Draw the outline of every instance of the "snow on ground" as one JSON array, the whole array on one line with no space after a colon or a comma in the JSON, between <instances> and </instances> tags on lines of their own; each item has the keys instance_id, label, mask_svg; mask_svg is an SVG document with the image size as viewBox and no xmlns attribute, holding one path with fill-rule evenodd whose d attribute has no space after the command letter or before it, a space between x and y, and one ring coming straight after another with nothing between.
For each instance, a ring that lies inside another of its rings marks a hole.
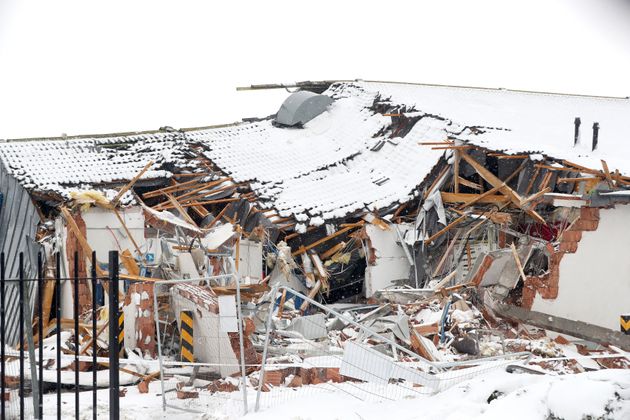
<instances>
[{"instance_id":1,"label":"snow on ground","mask_svg":"<svg viewBox=\"0 0 630 420\"><path fill-rule=\"evenodd\" d=\"M162 400L159 381L152 381L149 394L140 394L136 386L127 387L127 394L120 401L122 419L150 418L221 420L235 420L241 418L256 420L276 420L281 419L302 420L349 419L366 420L388 418L398 420L425 419L542 419L555 418L567 420L589 418L630 419L630 375L627 370L604 370L596 372L568 375L540 375L495 371L460 384L435 395L427 395L420 392L389 392L394 385L387 385L389 397L396 395L395 400L377 402L374 396L364 401L360 399L371 395L364 384L342 383L300 387L296 389L280 388L263 394L260 413L253 413L256 393L252 390L248 395L250 414L241 416L242 396L240 392L211 394L202 390L198 399L176 400L174 392L167 392L167 403L198 412L192 413L172 408L162 411ZM74 416L74 393L63 394L61 415ZM91 392L83 392L81 396L81 418L91 419ZM99 417L107 418L108 400L108 388L98 392ZM45 400L45 420L56 417L55 394L47 394ZM174 380L166 384L168 389L174 389Z\"/></svg>"}]
</instances>

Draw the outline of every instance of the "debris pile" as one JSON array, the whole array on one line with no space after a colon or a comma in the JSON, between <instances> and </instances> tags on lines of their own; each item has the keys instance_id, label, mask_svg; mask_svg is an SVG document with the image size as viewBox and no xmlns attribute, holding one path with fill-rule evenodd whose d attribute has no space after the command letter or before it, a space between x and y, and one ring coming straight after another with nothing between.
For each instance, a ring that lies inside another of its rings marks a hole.
<instances>
[{"instance_id":1,"label":"debris pile","mask_svg":"<svg viewBox=\"0 0 630 420\"><path fill-rule=\"evenodd\" d=\"M108 165L104 174L82 174L78 180L58 172L48 182L38 170L18 169L27 146L3 145L3 162L31 194L39 215L35 240L45 254L47 279L57 270L69 279L76 255L80 278L88 278L91 269L102 279L107 277L106 254L113 249L119 252L124 341L126 383L137 383L142 393L159 374L158 358L167 377L188 377L176 383L177 398L197 398L201 394L237 391L243 381L266 392L275 387L293 388L326 382L369 381L369 377L347 368L348 353L360 350L437 377L443 371L526 353L530 356L519 368L542 374L629 367L630 334L624 317L619 331L619 316L628 310L623 287L612 277L615 267L594 279L593 257L614 265L618 254L597 249L607 238L622 234L630 206L630 178L601 160L601 167L592 168L538 151L497 147L494 139L510 129L460 125L352 84L332 84L319 113L292 125L264 120L226 128L180 131L166 128L158 133L49 144L36 142L37 148L85 149L107 165L119 162L127 171L118 177ZM80 354L107 356L108 321L101 310L98 320L99 337L92 337L90 317L81 318ZM104 303L102 281L95 292L101 302L92 300L91 284L86 282L76 295L65 293L59 303L67 312L77 298L81 315ZM46 281L44 292L44 325L52 325L54 282ZM290 147L303 134L312 140L313 163ZM73 325L62 320L63 352L73 352ZM406 380L419 386L428 383L427 376L390 376L385 381ZM338 118L360 131L346 132ZM68 363L63 371L88 368ZM278 157L260 135L278 147ZM54 341L50 327L41 338ZM623 253L628 242L616 241ZM235 153L231 140L241 146ZM94 251L98 263L89 262ZM348 136L339 142L336 133ZM405 153L416 160L404 161Z\"/></svg>"}]
</instances>

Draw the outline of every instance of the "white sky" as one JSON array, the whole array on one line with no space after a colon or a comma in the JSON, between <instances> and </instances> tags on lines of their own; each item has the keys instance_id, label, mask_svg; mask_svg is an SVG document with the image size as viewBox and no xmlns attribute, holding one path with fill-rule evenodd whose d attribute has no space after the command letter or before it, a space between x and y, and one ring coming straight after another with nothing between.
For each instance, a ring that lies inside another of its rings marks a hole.
<instances>
[{"instance_id":1,"label":"white sky","mask_svg":"<svg viewBox=\"0 0 630 420\"><path fill-rule=\"evenodd\" d=\"M532 0L515 2L500 0L375 1L321 0L315 2L281 1L195 1L129 0L119 1L55 0L0 0L0 138L49 136L156 129L161 126L188 127L232 122L244 117L265 116L275 112L287 94L284 90L269 92L235 92L235 86L305 80L342 79L390 80L623 96L630 96L630 5L628 0Z\"/></svg>"}]
</instances>

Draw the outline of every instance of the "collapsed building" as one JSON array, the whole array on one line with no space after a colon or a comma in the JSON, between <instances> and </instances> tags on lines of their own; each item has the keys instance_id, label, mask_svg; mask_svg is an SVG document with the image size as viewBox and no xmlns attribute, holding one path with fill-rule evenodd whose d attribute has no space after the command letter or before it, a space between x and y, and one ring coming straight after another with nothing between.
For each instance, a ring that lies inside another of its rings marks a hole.
<instances>
[{"instance_id":1,"label":"collapsed building","mask_svg":"<svg viewBox=\"0 0 630 420\"><path fill-rule=\"evenodd\" d=\"M356 81L299 84L274 116L224 126L104 135L10 140L0 143L0 191L4 198L0 212L0 250L6 254L9 274L16 275L18 253L24 252L28 274L34 277L38 251L46 256L46 270L52 270L56 254L61 254L62 277L70 277L76 251L82 278L87 276L92 250L103 263L109 250L119 250L128 294L143 295L142 301L127 298L125 313L132 322L125 323L125 345L155 356L155 332L149 311L143 321L135 308L150 305L153 292L169 299L176 311L197 307L206 312L207 328L217 329L217 347L239 354L230 332L220 335L217 297L234 294L235 278L227 277L202 284L153 289L155 279L200 279L234 273L246 298L253 301L278 282L325 303L390 302L405 304L429 296L464 293L491 324L510 320L629 350L628 337L618 330L620 315L630 312L630 265L627 258L630 252L630 155L624 152L630 128L628 99L440 86ZM62 291L62 313L71 315L73 298L86 307L92 304L87 284L77 298L68 284ZM411 346L423 356L435 360L435 351L422 339ZM420 329L426 337L439 334L433 320ZM294 309L304 314L308 305L299 301ZM217 351L209 350L207 356L196 354L210 362ZM249 358L255 361L255 350L249 349Z\"/></svg>"}]
</instances>

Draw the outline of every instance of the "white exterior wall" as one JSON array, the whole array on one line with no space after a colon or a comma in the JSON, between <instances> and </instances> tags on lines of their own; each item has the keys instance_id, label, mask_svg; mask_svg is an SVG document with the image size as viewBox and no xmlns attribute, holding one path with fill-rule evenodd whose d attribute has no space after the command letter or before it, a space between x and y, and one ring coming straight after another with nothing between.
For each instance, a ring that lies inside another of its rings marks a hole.
<instances>
[{"instance_id":1,"label":"white exterior wall","mask_svg":"<svg viewBox=\"0 0 630 420\"><path fill-rule=\"evenodd\" d=\"M108 252L112 250L119 250L119 243L121 250L129 249L135 255L135 248L132 242L116 216L111 210L102 209L97 207L92 207L81 214L86 226L87 240L91 247L96 251L97 259L101 262L108 262ZM145 242L144 233L144 217L141 207L136 206L125 209L120 209L119 212L125 223L141 250Z\"/></svg>"},{"instance_id":2,"label":"white exterior wall","mask_svg":"<svg viewBox=\"0 0 630 420\"><path fill-rule=\"evenodd\" d=\"M370 239L373 248L376 254L376 258L375 265L368 265L365 272L365 295L369 298L378 290L392 286L394 281L409 278L410 268L411 267L403 249L398 242L398 236L393 226L388 230L384 230L372 224L366 224L366 232ZM408 225L400 224L398 226L403 236L409 227Z\"/></svg>"},{"instance_id":3,"label":"white exterior wall","mask_svg":"<svg viewBox=\"0 0 630 420\"><path fill-rule=\"evenodd\" d=\"M615 209L600 209L600 219L597 231L584 231L576 253L564 255L560 263L558 297L554 299L544 299L538 294L532 306L532 310L573 320L577 320L619 331L619 318L621 314L630 313L630 205L618 205Z\"/></svg>"}]
</instances>

